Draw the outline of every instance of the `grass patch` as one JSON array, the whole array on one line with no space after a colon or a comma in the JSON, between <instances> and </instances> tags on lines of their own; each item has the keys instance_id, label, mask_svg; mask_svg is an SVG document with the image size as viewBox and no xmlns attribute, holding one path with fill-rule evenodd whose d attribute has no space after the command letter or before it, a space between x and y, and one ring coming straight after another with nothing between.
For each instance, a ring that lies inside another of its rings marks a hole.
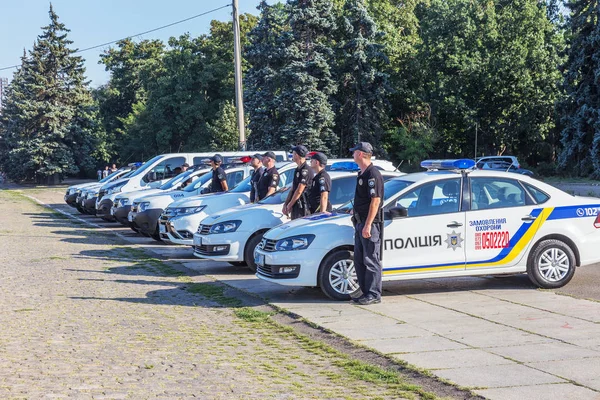
<instances>
[{"instance_id":1,"label":"grass patch","mask_svg":"<svg viewBox=\"0 0 600 400\"><path fill-rule=\"evenodd\" d=\"M13 311L15 312L23 312L36 311L35 309L29 308L22 308L24 309L19 309Z\"/></svg>"},{"instance_id":2,"label":"grass patch","mask_svg":"<svg viewBox=\"0 0 600 400\"><path fill-rule=\"evenodd\" d=\"M260 311L249 307L244 307L235 310L234 312L237 317L247 322L254 323L261 323L269 321L272 318L270 317L276 313L273 312L269 313L269 312Z\"/></svg>"},{"instance_id":3,"label":"grass patch","mask_svg":"<svg viewBox=\"0 0 600 400\"><path fill-rule=\"evenodd\" d=\"M227 296L224 293L225 287L221 285L214 283L194 283L187 285L186 290L191 293L199 294L206 298L210 300L218 303L226 307L241 307L243 303L239 299Z\"/></svg>"},{"instance_id":4,"label":"grass patch","mask_svg":"<svg viewBox=\"0 0 600 400\"><path fill-rule=\"evenodd\" d=\"M52 256L48 258L51 260L69 260L69 257L59 256Z\"/></svg>"}]
</instances>

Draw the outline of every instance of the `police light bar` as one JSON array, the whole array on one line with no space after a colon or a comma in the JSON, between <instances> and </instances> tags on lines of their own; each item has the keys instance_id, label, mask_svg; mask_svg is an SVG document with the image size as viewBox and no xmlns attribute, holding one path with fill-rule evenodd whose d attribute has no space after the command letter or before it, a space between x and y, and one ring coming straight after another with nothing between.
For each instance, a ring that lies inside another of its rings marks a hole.
<instances>
[{"instance_id":1,"label":"police light bar","mask_svg":"<svg viewBox=\"0 0 600 400\"><path fill-rule=\"evenodd\" d=\"M314 151L312 151L308 153L307 154L306 158L311 158L318 152Z\"/></svg>"},{"instance_id":2,"label":"police light bar","mask_svg":"<svg viewBox=\"0 0 600 400\"><path fill-rule=\"evenodd\" d=\"M252 157L250 156L244 156L239 159L242 163L247 163L251 161L252 159Z\"/></svg>"},{"instance_id":3,"label":"police light bar","mask_svg":"<svg viewBox=\"0 0 600 400\"><path fill-rule=\"evenodd\" d=\"M345 161L343 162L337 162L332 164L330 168L331 171L356 171L360 170L360 168L357 164L356 162L349 161Z\"/></svg>"},{"instance_id":4,"label":"police light bar","mask_svg":"<svg viewBox=\"0 0 600 400\"><path fill-rule=\"evenodd\" d=\"M470 159L450 159L448 160L425 160L420 163L422 168L431 169L455 170L458 169L469 169L475 167L475 161Z\"/></svg>"}]
</instances>

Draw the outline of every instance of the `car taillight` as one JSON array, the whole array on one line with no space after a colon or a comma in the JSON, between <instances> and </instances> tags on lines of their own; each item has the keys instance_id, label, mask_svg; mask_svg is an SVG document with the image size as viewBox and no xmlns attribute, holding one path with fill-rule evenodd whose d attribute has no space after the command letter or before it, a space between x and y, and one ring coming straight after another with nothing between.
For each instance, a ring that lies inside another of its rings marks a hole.
<instances>
[{"instance_id":1,"label":"car taillight","mask_svg":"<svg viewBox=\"0 0 600 400\"><path fill-rule=\"evenodd\" d=\"M596 220L595 218L594 224L595 228L600 228L600 211L597 215Z\"/></svg>"}]
</instances>

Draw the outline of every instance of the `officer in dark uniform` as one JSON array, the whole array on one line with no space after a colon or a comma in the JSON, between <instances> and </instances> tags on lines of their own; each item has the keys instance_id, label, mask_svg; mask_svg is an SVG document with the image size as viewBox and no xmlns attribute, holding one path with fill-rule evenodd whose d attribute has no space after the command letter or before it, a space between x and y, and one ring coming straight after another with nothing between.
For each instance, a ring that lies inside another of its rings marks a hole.
<instances>
[{"instance_id":1,"label":"officer in dark uniform","mask_svg":"<svg viewBox=\"0 0 600 400\"><path fill-rule=\"evenodd\" d=\"M291 215L291 219L296 219L304 216L309 215L308 195L308 191L312 184L314 174L312 170L306 162L306 156L308 152L307 148L301 144L292 148L292 159L297 165L294 175L292 187L283 206L282 211L284 215Z\"/></svg>"},{"instance_id":2,"label":"officer in dark uniform","mask_svg":"<svg viewBox=\"0 0 600 400\"><path fill-rule=\"evenodd\" d=\"M377 168L373 166L371 160L373 149L370 143L362 142L351 149L354 160L360 168L360 172L358 176L353 206L353 221L355 229L354 264L359 285L363 296L352 300L362 305L367 305L381 302L382 281L381 244L383 227L382 204L384 193L383 177Z\"/></svg>"},{"instance_id":3,"label":"officer in dark uniform","mask_svg":"<svg viewBox=\"0 0 600 400\"><path fill-rule=\"evenodd\" d=\"M254 169L251 177L250 184L251 182L250 202L253 203L257 201L257 197L258 189L257 191L258 184L265 170L265 169L262 163L262 156L259 154L254 154L251 159L250 164Z\"/></svg>"},{"instance_id":4,"label":"officer in dark uniform","mask_svg":"<svg viewBox=\"0 0 600 400\"><path fill-rule=\"evenodd\" d=\"M278 171L275 167L275 163L276 157L272 151L268 151L262 155L262 162L265 169L257 185L257 198L254 200L258 201L272 194L277 190L280 178Z\"/></svg>"},{"instance_id":5,"label":"officer in dark uniform","mask_svg":"<svg viewBox=\"0 0 600 400\"><path fill-rule=\"evenodd\" d=\"M222 158L217 154L210 158L210 163L212 170L212 177L211 188L210 193L215 193L228 191L227 176L224 170L221 166L222 162Z\"/></svg>"},{"instance_id":6,"label":"officer in dark uniform","mask_svg":"<svg viewBox=\"0 0 600 400\"><path fill-rule=\"evenodd\" d=\"M332 206L329 200L329 194L331 190L331 179L325 168L327 164L327 157L322 153L318 152L312 156L310 161L312 170L316 174L313 178L308 197L310 215L319 212L329 212L332 210Z\"/></svg>"}]
</instances>

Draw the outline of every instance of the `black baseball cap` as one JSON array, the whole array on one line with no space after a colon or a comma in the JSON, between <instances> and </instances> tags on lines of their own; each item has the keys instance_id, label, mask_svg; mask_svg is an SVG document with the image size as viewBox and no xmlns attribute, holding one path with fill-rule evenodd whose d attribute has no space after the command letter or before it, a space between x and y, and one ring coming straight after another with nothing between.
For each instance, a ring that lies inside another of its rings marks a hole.
<instances>
[{"instance_id":1,"label":"black baseball cap","mask_svg":"<svg viewBox=\"0 0 600 400\"><path fill-rule=\"evenodd\" d=\"M300 157L306 157L306 156L308 153L308 149L303 145L299 145L292 147L292 152L296 152Z\"/></svg>"},{"instance_id":2,"label":"black baseball cap","mask_svg":"<svg viewBox=\"0 0 600 400\"><path fill-rule=\"evenodd\" d=\"M351 153L357 150L367 153L372 154L373 152L373 148L371 144L367 142L360 142L354 147L349 149Z\"/></svg>"},{"instance_id":3,"label":"black baseball cap","mask_svg":"<svg viewBox=\"0 0 600 400\"><path fill-rule=\"evenodd\" d=\"M275 153L271 151L269 151L265 152L262 156L264 157L268 157L274 160L276 160L276 158Z\"/></svg>"},{"instance_id":4,"label":"black baseball cap","mask_svg":"<svg viewBox=\"0 0 600 400\"><path fill-rule=\"evenodd\" d=\"M222 163L222 159L220 155L216 154L218 155L215 155L209 159L209 160L214 162L218 164Z\"/></svg>"},{"instance_id":5,"label":"black baseball cap","mask_svg":"<svg viewBox=\"0 0 600 400\"><path fill-rule=\"evenodd\" d=\"M256 153L250 158L255 158L259 160L260 161L262 161L262 155L258 153Z\"/></svg>"},{"instance_id":6,"label":"black baseball cap","mask_svg":"<svg viewBox=\"0 0 600 400\"><path fill-rule=\"evenodd\" d=\"M183 163L181 167L185 167L189 168L189 164L186 162L187 163Z\"/></svg>"},{"instance_id":7,"label":"black baseball cap","mask_svg":"<svg viewBox=\"0 0 600 400\"><path fill-rule=\"evenodd\" d=\"M311 156L311 160L317 160L322 165L326 165L327 163L327 159L326 155L320 152L317 152Z\"/></svg>"}]
</instances>

